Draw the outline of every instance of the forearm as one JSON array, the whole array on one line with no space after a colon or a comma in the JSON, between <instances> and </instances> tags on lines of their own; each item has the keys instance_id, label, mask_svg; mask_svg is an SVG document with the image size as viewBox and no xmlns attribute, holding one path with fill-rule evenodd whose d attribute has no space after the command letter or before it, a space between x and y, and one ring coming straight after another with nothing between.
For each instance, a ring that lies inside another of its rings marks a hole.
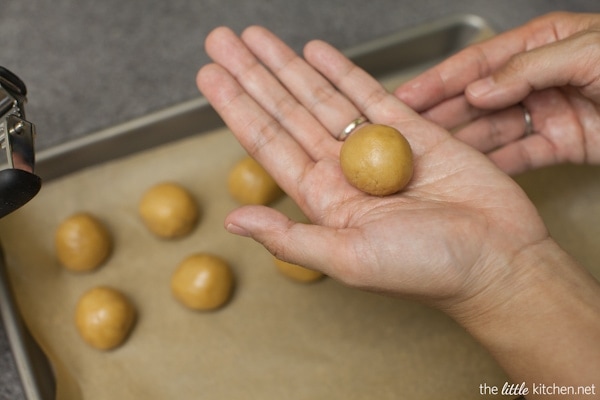
<instances>
[{"instance_id":1,"label":"forearm","mask_svg":"<svg viewBox=\"0 0 600 400\"><path fill-rule=\"evenodd\" d=\"M503 288L506 296L501 304L490 308L486 301L480 301L468 313L466 308L455 315L457 320L488 349L516 384L524 383L528 390L527 399L539 399L564 398L555 387L587 387L587 393L582 389L567 398L593 398L591 390L600 395L600 294L600 286L597 280L581 267L550 238L517 255L512 264L517 276L512 285ZM550 390L543 392L541 385L551 386Z\"/></svg>"}]
</instances>

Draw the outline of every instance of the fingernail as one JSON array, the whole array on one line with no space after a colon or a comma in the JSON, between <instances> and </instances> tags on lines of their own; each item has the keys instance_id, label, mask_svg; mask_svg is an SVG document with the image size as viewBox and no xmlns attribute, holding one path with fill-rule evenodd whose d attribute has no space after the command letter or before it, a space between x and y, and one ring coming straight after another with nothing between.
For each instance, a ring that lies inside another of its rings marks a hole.
<instances>
[{"instance_id":1,"label":"fingernail","mask_svg":"<svg viewBox=\"0 0 600 400\"><path fill-rule=\"evenodd\" d=\"M230 223L226 226L226 230L230 233L237 235L246 237L250 236L249 232L243 228L237 225Z\"/></svg>"},{"instance_id":2,"label":"fingernail","mask_svg":"<svg viewBox=\"0 0 600 400\"><path fill-rule=\"evenodd\" d=\"M471 84L467 89L470 94L475 97L482 97L488 94L494 90L495 86L495 82L491 77L487 77L487 78L477 81Z\"/></svg>"}]
</instances>

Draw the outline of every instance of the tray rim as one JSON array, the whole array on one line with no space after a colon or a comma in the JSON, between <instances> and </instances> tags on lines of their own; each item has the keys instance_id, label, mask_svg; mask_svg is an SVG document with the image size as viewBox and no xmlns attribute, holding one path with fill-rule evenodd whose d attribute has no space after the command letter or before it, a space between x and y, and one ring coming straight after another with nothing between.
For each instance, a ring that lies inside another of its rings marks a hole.
<instances>
[{"instance_id":1,"label":"tray rim","mask_svg":"<svg viewBox=\"0 0 600 400\"><path fill-rule=\"evenodd\" d=\"M36 161L36 170L45 182L85 167L108 161L136 152L187 137L202 131L212 130L225 124L203 96L194 98L115 125L40 151ZM495 31L488 21L477 15L464 13L446 16L389 34L346 49L342 52L360 66L372 54L384 52L386 48L437 32L444 31L451 27L471 27L478 32L493 34ZM168 129L168 124L174 120L186 120L190 122L186 129L179 129L169 135L166 141L164 135L143 135L144 130L150 126L155 127L159 124L165 125L163 129ZM132 137L145 139L143 143L136 142L135 148L118 148L120 143ZM67 157L76 168L68 169L56 161ZM192 123L201 116L203 123L200 128ZM112 151L100 152L99 149L105 148Z\"/></svg>"}]
</instances>

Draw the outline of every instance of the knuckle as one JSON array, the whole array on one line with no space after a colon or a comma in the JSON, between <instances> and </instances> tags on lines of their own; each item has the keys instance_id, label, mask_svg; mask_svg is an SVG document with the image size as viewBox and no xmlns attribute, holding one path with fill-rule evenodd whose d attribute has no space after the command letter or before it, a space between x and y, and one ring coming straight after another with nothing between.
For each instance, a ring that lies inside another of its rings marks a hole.
<instances>
[{"instance_id":1,"label":"knuckle","mask_svg":"<svg viewBox=\"0 0 600 400\"><path fill-rule=\"evenodd\" d=\"M296 112L300 107L296 100L290 96L285 95L275 100L275 103L272 110L273 117L278 120L282 121L288 118Z\"/></svg>"},{"instance_id":2,"label":"knuckle","mask_svg":"<svg viewBox=\"0 0 600 400\"><path fill-rule=\"evenodd\" d=\"M312 95L312 102L307 108L311 111L317 107L328 103L337 93L335 89L329 85L324 86L320 86L313 90Z\"/></svg>"},{"instance_id":3,"label":"knuckle","mask_svg":"<svg viewBox=\"0 0 600 400\"><path fill-rule=\"evenodd\" d=\"M275 120L270 118L266 119L258 118L249 122L247 128L243 130L248 132L252 139L248 143L248 151L251 155L256 156L261 153L276 136L277 136L281 129L279 123Z\"/></svg>"},{"instance_id":4,"label":"knuckle","mask_svg":"<svg viewBox=\"0 0 600 400\"><path fill-rule=\"evenodd\" d=\"M519 53L511 56L508 61L503 68L501 73L508 76L521 75L526 69L528 64L527 59L526 53Z\"/></svg>"}]
</instances>

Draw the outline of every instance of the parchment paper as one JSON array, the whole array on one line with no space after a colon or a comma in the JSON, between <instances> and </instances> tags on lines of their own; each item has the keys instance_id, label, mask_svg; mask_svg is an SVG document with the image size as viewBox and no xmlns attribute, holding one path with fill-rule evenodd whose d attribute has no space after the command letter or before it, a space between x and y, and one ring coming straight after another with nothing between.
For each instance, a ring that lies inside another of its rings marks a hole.
<instances>
[{"instance_id":1,"label":"parchment paper","mask_svg":"<svg viewBox=\"0 0 600 400\"><path fill-rule=\"evenodd\" d=\"M82 171L46 184L37 199L1 222L0 231L13 287L25 321L52 361L58 377L58 399L149 399L392 399L459 399L480 398L478 388L481 383L500 385L507 379L489 355L448 317L418 304L350 289L329 278L309 286L292 282L276 271L269 253L251 240L228 234L223 227L224 216L237 205L228 196L225 179L232 165L246 153L225 128ZM122 291L135 303L139 316L133 332L124 345L106 353L88 347L78 335L73 324L74 305L81 294L96 285L109 285ZM237 280L234 298L223 308L212 313L192 312L173 300L168 286L172 272L182 259L197 251L207 251L223 256L232 266ZM64 218L78 211L88 211L99 217L113 233L115 247L111 259L96 272L80 274L65 271L55 260L53 241L55 228ZM193 193L202 208L201 222L190 237L173 241L159 240L147 231L138 217L137 206L142 193L153 184L167 180L181 183ZM295 218L304 218L288 198L273 205Z\"/></svg>"},{"instance_id":2,"label":"parchment paper","mask_svg":"<svg viewBox=\"0 0 600 400\"><path fill-rule=\"evenodd\" d=\"M600 167L584 165L558 165L525 173L515 178L525 191L536 206L552 237L568 252L598 279L600 279L600 226Z\"/></svg>"}]
</instances>

